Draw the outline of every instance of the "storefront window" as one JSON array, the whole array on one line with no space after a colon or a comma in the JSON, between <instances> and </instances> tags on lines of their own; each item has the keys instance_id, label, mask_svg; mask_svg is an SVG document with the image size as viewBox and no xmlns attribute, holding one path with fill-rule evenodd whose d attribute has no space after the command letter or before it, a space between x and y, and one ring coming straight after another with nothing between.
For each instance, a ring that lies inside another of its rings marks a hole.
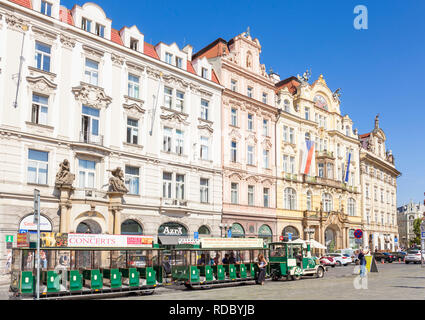
<instances>
[{"instance_id":1,"label":"storefront window","mask_svg":"<svg viewBox=\"0 0 425 320\"><path fill-rule=\"evenodd\" d=\"M234 223L232 226L232 237L235 238L243 238L245 236L245 232L243 226L237 223Z\"/></svg>"}]
</instances>

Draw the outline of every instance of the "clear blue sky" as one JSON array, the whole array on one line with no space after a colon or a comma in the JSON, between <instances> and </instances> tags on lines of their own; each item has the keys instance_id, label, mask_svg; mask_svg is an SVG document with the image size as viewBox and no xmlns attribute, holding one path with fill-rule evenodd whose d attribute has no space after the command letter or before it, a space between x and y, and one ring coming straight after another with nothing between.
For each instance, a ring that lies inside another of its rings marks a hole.
<instances>
[{"instance_id":1,"label":"clear blue sky","mask_svg":"<svg viewBox=\"0 0 425 320\"><path fill-rule=\"evenodd\" d=\"M326 0L234 1L164 1L101 0L95 2L103 8L116 29L136 24L148 43L156 44L161 41L168 43L176 42L180 47L190 43L196 52L219 37L228 40L250 27L252 36L258 38L263 48L261 59L268 71L271 67L284 78L304 72L307 68L311 68L314 80L323 73L330 89L342 88L343 92L341 110L343 114L349 114L360 134L373 130L375 116L380 113L381 119L380 124L387 136L387 148L392 149L395 156L397 169L403 173L398 180L398 204L402 205L410 200L423 201L425 189L425 101L424 97L425 91L425 0L394 1L390 0ZM369 17L369 29L360 31L353 29L354 9L358 5L367 5ZM73 0L62 0L61 3L70 9L76 4L82 5L87 1Z\"/></svg>"}]
</instances>

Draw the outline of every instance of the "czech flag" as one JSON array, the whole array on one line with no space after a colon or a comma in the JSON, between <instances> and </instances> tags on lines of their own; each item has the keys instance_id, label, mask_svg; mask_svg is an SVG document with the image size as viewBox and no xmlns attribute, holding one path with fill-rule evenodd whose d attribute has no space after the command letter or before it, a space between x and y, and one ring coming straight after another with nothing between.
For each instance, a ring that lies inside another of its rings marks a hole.
<instances>
[{"instance_id":1,"label":"czech flag","mask_svg":"<svg viewBox=\"0 0 425 320\"><path fill-rule=\"evenodd\" d=\"M300 170L301 174L309 175L311 171L313 173L314 169L316 156L315 153L315 142L308 140L306 140L304 145L302 142L302 157Z\"/></svg>"}]
</instances>

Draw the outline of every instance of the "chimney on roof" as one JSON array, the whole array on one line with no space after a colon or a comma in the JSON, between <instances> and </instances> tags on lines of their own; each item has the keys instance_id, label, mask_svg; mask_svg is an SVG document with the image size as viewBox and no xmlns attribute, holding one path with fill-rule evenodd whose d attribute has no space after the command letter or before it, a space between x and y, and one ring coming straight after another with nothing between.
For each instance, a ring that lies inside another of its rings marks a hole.
<instances>
[{"instance_id":1,"label":"chimney on roof","mask_svg":"<svg viewBox=\"0 0 425 320\"><path fill-rule=\"evenodd\" d=\"M192 61L193 47L189 44L187 45L181 50L187 54L187 59L188 61Z\"/></svg>"},{"instance_id":2,"label":"chimney on roof","mask_svg":"<svg viewBox=\"0 0 425 320\"><path fill-rule=\"evenodd\" d=\"M279 75L273 71L272 67L269 72L269 76L270 78L275 84L281 81L280 75Z\"/></svg>"}]
</instances>

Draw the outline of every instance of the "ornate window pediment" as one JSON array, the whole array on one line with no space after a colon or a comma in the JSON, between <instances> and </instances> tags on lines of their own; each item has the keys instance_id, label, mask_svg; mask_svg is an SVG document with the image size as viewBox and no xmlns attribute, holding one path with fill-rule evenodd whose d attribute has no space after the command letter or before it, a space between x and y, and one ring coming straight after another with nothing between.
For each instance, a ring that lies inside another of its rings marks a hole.
<instances>
[{"instance_id":1,"label":"ornate window pediment","mask_svg":"<svg viewBox=\"0 0 425 320\"><path fill-rule=\"evenodd\" d=\"M32 29L33 33L33 37L37 40L43 42L51 44L57 39L57 34L47 30L33 26Z\"/></svg>"},{"instance_id":2,"label":"ornate window pediment","mask_svg":"<svg viewBox=\"0 0 425 320\"><path fill-rule=\"evenodd\" d=\"M83 49L85 54L87 57L95 60L99 60L104 57L104 52L98 49L85 45L83 45Z\"/></svg>"},{"instance_id":3,"label":"ornate window pediment","mask_svg":"<svg viewBox=\"0 0 425 320\"><path fill-rule=\"evenodd\" d=\"M212 127L208 124L202 124L204 125L199 125L198 128L200 132L200 133L210 135L214 133L214 131Z\"/></svg>"},{"instance_id":4,"label":"ornate window pediment","mask_svg":"<svg viewBox=\"0 0 425 320\"><path fill-rule=\"evenodd\" d=\"M162 120L166 121L171 124L176 122L187 126L189 125L189 122L187 122L188 116L189 115L174 110L163 107L162 108L162 113L160 117Z\"/></svg>"},{"instance_id":5,"label":"ornate window pediment","mask_svg":"<svg viewBox=\"0 0 425 320\"><path fill-rule=\"evenodd\" d=\"M139 119L141 119L144 114L145 114L145 110L142 107L135 103L131 104L125 104L123 105L124 109L126 112L126 114L132 118Z\"/></svg>"},{"instance_id":6,"label":"ornate window pediment","mask_svg":"<svg viewBox=\"0 0 425 320\"><path fill-rule=\"evenodd\" d=\"M76 39L63 34L61 34L60 37L60 41L62 45L62 47L67 48L72 50L75 46L76 42Z\"/></svg>"},{"instance_id":7,"label":"ornate window pediment","mask_svg":"<svg viewBox=\"0 0 425 320\"><path fill-rule=\"evenodd\" d=\"M232 129L232 130L229 135L231 139L235 139L240 140L242 137L238 130L236 129Z\"/></svg>"},{"instance_id":8,"label":"ornate window pediment","mask_svg":"<svg viewBox=\"0 0 425 320\"><path fill-rule=\"evenodd\" d=\"M76 100L87 106L96 108L98 109L107 108L112 101L112 98L106 95L104 89L99 87L94 86L86 83L81 83L81 85L77 87L72 88L72 92L74 95Z\"/></svg>"},{"instance_id":9,"label":"ornate window pediment","mask_svg":"<svg viewBox=\"0 0 425 320\"><path fill-rule=\"evenodd\" d=\"M246 141L255 143L255 145L258 141L257 137L253 134L249 134L246 138Z\"/></svg>"},{"instance_id":10,"label":"ornate window pediment","mask_svg":"<svg viewBox=\"0 0 425 320\"><path fill-rule=\"evenodd\" d=\"M164 75L163 78L166 84L173 86L176 86L182 88L180 89L185 89L189 87L189 83L185 81L184 80L174 76L175 75Z\"/></svg>"},{"instance_id":11,"label":"ornate window pediment","mask_svg":"<svg viewBox=\"0 0 425 320\"><path fill-rule=\"evenodd\" d=\"M49 95L53 94L57 87L57 85L50 81L48 79L43 76L40 76L36 77L27 77L26 79L31 90L39 93Z\"/></svg>"}]
</instances>

